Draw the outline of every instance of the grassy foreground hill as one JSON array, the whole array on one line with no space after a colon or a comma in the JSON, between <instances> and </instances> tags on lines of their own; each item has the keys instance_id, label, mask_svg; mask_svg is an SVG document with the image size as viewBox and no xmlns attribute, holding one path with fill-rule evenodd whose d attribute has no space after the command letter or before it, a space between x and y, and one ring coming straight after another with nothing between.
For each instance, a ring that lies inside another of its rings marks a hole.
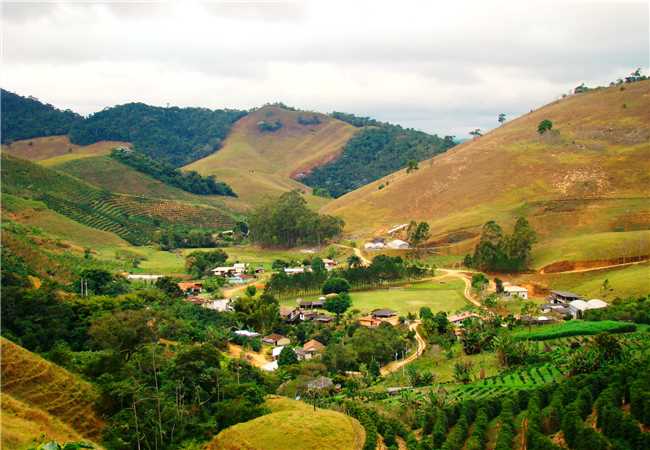
<instances>
[{"instance_id":1,"label":"grassy foreground hill","mask_svg":"<svg viewBox=\"0 0 650 450\"><path fill-rule=\"evenodd\" d=\"M253 420L235 425L222 431L206 446L206 450L306 450L328 449L335 450L359 450L363 447L365 439L365 431L356 419L335 411L319 409L315 410L305 403L279 397L271 397L265 404L273 412Z\"/></svg>"},{"instance_id":2,"label":"grassy foreground hill","mask_svg":"<svg viewBox=\"0 0 650 450\"><path fill-rule=\"evenodd\" d=\"M566 97L511 121L480 138L460 145L444 154L420 163L419 169L409 174L402 170L341 197L323 208L323 212L341 216L347 224L346 232L356 237L366 237L383 233L391 226L413 220L429 221L435 245L466 253L475 240L483 223L494 219L507 227L520 215L526 216L541 237L533 264L539 267L562 259L583 260L616 258L623 255L648 254L650 237L650 80ZM553 130L540 136L536 128L544 118L553 121ZM568 247L570 252L558 252L553 249Z\"/></svg>"},{"instance_id":3,"label":"grassy foreground hill","mask_svg":"<svg viewBox=\"0 0 650 450\"><path fill-rule=\"evenodd\" d=\"M255 205L266 196L276 196L286 191L296 189L309 193L312 189L293 179L300 174L308 173L311 169L334 159L339 155L347 141L358 131L354 126L321 114L290 110L275 106L265 106L245 116L235 123L220 150L185 167L205 175L214 175L231 186L238 195L240 200L232 203L243 203L244 208ZM274 123L279 122L283 125L274 131L260 129L264 123ZM322 205L326 201L319 197L309 196L312 203ZM310 119L315 123L299 123L300 117Z\"/></svg>"},{"instance_id":4,"label":"grassy foreground hill","mask_svg":"<svg viewBox=\"0 0 650 450\"><path fill-rule=\"evenodd\" d=\"M19 448L37 438L43 433L50 433L49 438L83 438L87 440L99 440L104 423L93 407L99 395L94 387L73 374L4 338L0 338L2 353L1 371L2 379L2 448Z\"/></svg>"}]
</instances>

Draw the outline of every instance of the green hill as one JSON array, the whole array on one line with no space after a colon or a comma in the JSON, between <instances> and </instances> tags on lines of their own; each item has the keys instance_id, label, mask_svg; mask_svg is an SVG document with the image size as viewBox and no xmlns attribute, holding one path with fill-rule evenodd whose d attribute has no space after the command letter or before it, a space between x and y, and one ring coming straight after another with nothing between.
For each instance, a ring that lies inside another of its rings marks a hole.
<instances>
[{"instance_id":1,"label":"green hill","mask_svg":"<svg viewBox=\"0 0 650 450\"><path fill-rule=\"evenodd\" d=\"M86 145L105 140L132 142L137 150L141 151L156 159L164 160L176 166L180 166L201 158L218 150L234 122L246 114L246 112L237 110L213 110L202 108L159 107L138 103L129 103L108 108L94 114L73 126L70 132L70 140L75 144Z\"/></svg>"},{"instance_id":2,"label":"green hill","mask_svg":"<svg viewBox=\"0 0 650 450\"><path fill-rule=\"evenodd\" d=\"M84 119L80 115L68 110L60 110L49 104L45 104L32 97L24 97L3 89L0 92L0 108L2 112L1 127L2 143L5 144L17 140L37 137L67 134L72 126Z\"/></svg>"},{"instance_id":3,"label":"green hill","mask_svg":"<svg viewBox=\"0 0 650 450\"><path fill-rule=\"evenodd\" d=\"M520 215L526 216L539 235L539 243L534 250L534 267L540 267L562 259L579 260L606 259L649 253L650 229L650 80L569 96L509 122L479 138L462 144L443 154L421 163L419 169L409 174L401 170L341 197L324 207L322 212L340 216L346 221L346 233L361 238L384 233L392 226L414 220L430 223L433 237L430 244L445 253L464 254L474 247L481 225L494 219L507 228ZM553 121L553 130L540 136L536 128L544 118Z\"/></svg>"},{"instance_id":4,"label":"green hill","mask_svg":"<svg viewBox=\"0 0 650 450\"><path fill-rule=\"evenodd\" d=\"M320 449L343 450L359 450L363 448L365 437L365 431L357 420L341 413L329 410L318 409L314 411L312 407L301 402L277 397L272 397L267 403L272 412L253 420L235 425L222 431L206 446L206 450L315 450Z\"/></svg>"},{"instance_id":5,"label":"green hill","mask_svg":"<svg viewBox=\"0 0 650 450\"><path fill-rule=\"evenodd\" d=\"M38 437L50 428L54 428L54 434L78 435L91 440L96 440L100 437L104 423L95 409L95 402L99 395L93 386L67 371L4 338L0 338L2 350L1 372L2 376L3 411L2 430L3 440L7 438L25 442ZM19 430L11 429L17 423L22 415L24 421ZM31 428L35 422L37 429ZM37 434L31 435L35 430Z\"/></svg>"}]
</instances>

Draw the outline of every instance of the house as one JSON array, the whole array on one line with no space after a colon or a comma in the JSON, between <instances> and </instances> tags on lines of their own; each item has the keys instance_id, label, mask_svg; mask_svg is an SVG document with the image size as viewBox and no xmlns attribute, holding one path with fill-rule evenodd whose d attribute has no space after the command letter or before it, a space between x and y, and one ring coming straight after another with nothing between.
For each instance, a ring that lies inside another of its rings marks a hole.
<instances>
[{"instance_id":1,"label":"house","mask_svg":"<svg viewBox=\"0 0 650 450\"><path fill-rule=\"evenodd\" d=\"M359 325L370 328L374 328L379 326L382 322L380 319L375 318L370 315L359 318L358 321Z\"/></svg>"},{"instance_id":2,"label":"house","mask_svg":"<svg viewBox=\"0 0 650 450\"><path fill-rule=\"evenodd\" d=\"M449 322L456 326L458 326L462 325L462 322L467 319L474 318L480 319L479 315L473 312L467 311L466 311L459 314L449 316L448 318Z\"/></svg>"},{"instance_id":3,"label":"house","mask_svg":"<svg viewBox=\"0 0 650 450\"><path fill-rule=\"evenodd\" d=\"M320 376L308 382L307 383L307 388L311 390L324 390L333 388L334 386L332 379L324 376Z\"/></svg>"},{"instance_id":4,"label":"house","mask_svg":"<svg viewBox=\"0 0 650 450\"><path fill-rule=\"evenodd\" d=\"M322 315L317 315L312 318L312 321L322 323L329 323L333 321L335 319L331 316L325 315L320 314Z\"/></svg>"},{"instance_id":5,"label":"house","mask_svg":"<svg viewBox=\"0 0 650 450\"><path fill-rule=\"evenodd\" d=\"M528 299L528 292L527 288L519 286L513 285L505 285L503 288L503 296L511 298L518 297L524 299Z\"/></svg>"},{"instance_id":6,"label":"house","mask_svg":"<svg viewBox=\"0 0 650 450\"><path fill-rule=\"evenodd\" d=\"M306 301L304 300L299 302L299 307L302 309L321 309L323 308L325 303L325 299L324 298L321 300L322 297L317 300L311 301Z\"/></svg>"},{"instance_id":7,"label":"house","mask_svg":"<svg viewBox=\"0 0 650 450\"><path fill-rule=\"evenodd\" d=\"M294 275L304 273L306 269L303 267L286 267L285 266L284 271L287 275Z\"/></svg>"},{"instance_id":8,"label":"house","mask_svg":"<svg viewBox=\"0 0 650 450\"><path fill-rule=\"evenodd\" d=\"M243 330L236 330L234 333L235 335L248 338L255 338L260 336L260 333L258 333L253 331Z\"/></svg>"},{"instance_id":9,"label":"house","mask_svg":"<svg viewBox=\"0 0 650 450\"><path fill-rule=\"evenodd\" d=\"M386 244L387 247L391 249L407 249L411 246L405 241L398 239L396 239L391 241Z\"/></svg>"},{"instance_id":10,"label":"house","mask_svg":"<svg viewBox=\"0 0 650 450\"><path fill-rule=\"evenodd\" d=\"M299 319L302 321L310 321L312 320L319 315L317 312L313 311L304 310L300 310Z\"/></svg>"},{"instance_id":11,"label":"house","mask_svg":"<svg viewBox=\"0 0 650 450\"><path fill-rule=\"evenodd\" d=\"M275 333L263 337L262 341L265 343L275 346L285 346L290 344L290 339L282 335Z\"/></svg>"},{"instance_id":12,"label":"house","mask_svg":"<svg viewBox=\"0 0 650 450\"><path fill-rule=\"evenodd\" d=\"M229 266L221 266L213 269L211 271L215 276L226 277L231 276L235 274L235 271L233 267Z\"/></svg>"},{"instance_id":13,"label":"house","mask_svg":"<svg viewBox=\"0 0 650 450\"><path fill-rule=\"evenodd\" d=\"M180 282L177 284L181 291L186 295L194 295L202 292L203 287L202 283L192 282Z\"/></svg>"},{"instance_id":14,"label":"house","mask_svg":"<svg viewBox=\"0 0 650 450\"><path fill-rule=\"evenodd\" d=\"M553 290L547 298L549 303L567 305L572 301L582 299L582 297L577 294L571 292L565 291L559 291Z\"/></svg>"},{"instance_id":15,"label":"house","mask_svg":"<svg viewBox=\"0 0 650 450\"><path fill-rule=\"evenodd\" d=\"M236 263L232 266L236 274L243 274L247 271L248 265L249 264L243 263Z\"/></svg>"},{"instance_id":16,"label":"house","mask_svg":"<svg viewBox=\"0 0 650 450\"><path fill-rule=\"evenodd\" d=\"M300 310L297 308L285 307L287 306L280 306L280 317L284 322L291 323L295 322L300 319Z\"/></svg>"},{"instance_id":17,"label":"house","mask_svg":"<svg viewBox=\"0 0 650 450\"><path fill-rule=\"evenodd\" d=\"M163 277L163 275L141 274L129 274L125 277L130 281L137 281L142 282L146 284L151 284L155 283L158 279Z\"/></svg>"},{"instance_id":18,"label":"house","mask_svg":"<svg viewBox=\"0 0 650 450\"><path fill-rule=\"evenodd\" d=\"M310 359L318 355L319 355L325 351L325 346L317 340L313 339L303 344L302 350L305 355L305 359Z\"/></svg>"},{"instance_id":19,"label":"house","mask_svg":"<svg viewBox=\"0 0 650 450\"><path fill-rule=\"evenodd\" d=\"M260 267L255 268L255 273L257 274L261 274L265 272L265 271L264 267L258 266Z\"/></svg>"},{"instance_id":20,"label":"house","mask_svg":"<svg viewBox=\"0 0 650 450\"><path fill-rule=\"evenodd\" d=\"M563 316L566 316L572 314L571 309L563 305L557 304L548 303L540 306L541 312L545 314L552 313Z\"/></svg>"},{"instance_id":21,"label":"house","mask_svg":"<svg viewBox=\"0 0 650 450\"><path fill-rule=\"evenodd\" d=\"M388 309L380 309L374 310L371 314L372 318L388 323L392 325L395 325L399 324L399 318L396 312L392 310Z\"/></svg>"},{"instance_id":22,"label":"house","mask_svg":"<svg viewBox=\"0 0 650 450\"><path fill-rule=\"evenodd\" d=\"M332 270L337 266L337 262L335 260L327 258L326 258L322 260L324 264L327 271L331 271Z\"/></svg>"}]
</instances>

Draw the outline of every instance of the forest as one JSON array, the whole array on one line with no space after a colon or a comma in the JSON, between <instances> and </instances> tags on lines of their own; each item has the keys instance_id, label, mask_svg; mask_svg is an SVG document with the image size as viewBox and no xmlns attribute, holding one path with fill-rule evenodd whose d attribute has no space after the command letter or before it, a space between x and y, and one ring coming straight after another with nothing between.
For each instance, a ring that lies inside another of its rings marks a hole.
<instances>
[{"instance_id":1,"label":"forest","mask_svg":"<svg viewBox=\"0 0 650 450\"><path fill-rule=\"evenodd\" d=\"M374 120L341 113L333 113L334 117L358 127L365 127L348 141L340 157L332 162L316 168L301 181L312 187L327 190L332 197L337 197L407 166L409 161L420 161L444 152L455 145L452 137L448 136L444 138L396 125L378 122Z\"/></svg>"},{"instance_id":2,"label":"forest","mask_svg":"<svg viewBox=\"0 0 650 450\"><path fill-rule=\"evenodd\" d=\"M183 172L163 160L156 160L141 152L121 149L114 149L111 153L111 157L135 169L169 185L174 186L188 192L200 195L219 195L236 197L236 195L230 186L223 182L217 181L213 175L209 176L203 176L194 171Z\"/></svg>"},{"instance_id":3,"label":"forest","mask_svg":"<svg viewBox=\"0 0 650 450\"><path fill-rule=\"evenodd\" d=\"M139 150L156 160L162 160L175 167L179 167L201 158L218 150L234 122L246 115L245 111L228 109L212 110L205 108L190 107L186 108L152 106L141 103L130 103L105 109L90 116L84 120L75 124L70 131L70 139L75 144L86 145L103 140L109 140L130 142Z\"/></svg>"},{"instance_id":4,"label":"forest","mask_svg":"<svg viewBox=\"0 0 650 450\"><path fill-rule=\"evenodd\" d=\"M69 110L60 110L49 104L45 104L32 97L24 97L2 89L0 95L2 116L1 127L2 143L7 144L17 140L47 136L67 134L73 125L82 121L83 117Z\"/></svg>"}]
</instances>

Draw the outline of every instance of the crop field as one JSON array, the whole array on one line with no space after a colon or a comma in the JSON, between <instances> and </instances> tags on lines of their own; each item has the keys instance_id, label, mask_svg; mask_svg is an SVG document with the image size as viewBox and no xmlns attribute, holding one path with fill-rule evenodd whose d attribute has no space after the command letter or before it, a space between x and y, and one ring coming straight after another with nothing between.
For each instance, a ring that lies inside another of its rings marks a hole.
<instances>
[{"instance_id":1,"label":"crop field","mask_svg":"<svg viewBox=\"0 0 650 450\"><path fill-rule=\"evenodd\" d=\"M463 295L464 284L460 279L448 282L430 281L419 283L406 284L402 286L397 286L386 289L379 289L367 291L351 291L352 309L358 309L363 313L367 313L373 310L386 308L394 310L400 315L405 315L410 312L417 314L422 306L427 306L434 312L443 311L452 313L468 305ZM288 306L295 306L296 298L281 300L281 304ZM318 296L303 297L307 300L318 298Z\"/></svg>"},{"instance_id":2,"label":"crop field","mask_svg":"<svg viewBox=\"0 0 650 450\"><path fill-rule=\"evenodd\" d=\"M94 404L98 394L93 386L61 368L28 351L4 338L0 338L2 349L1 373L2 377L2 392L26 404L44 411L65 423L81 435L91 439L99 439L104 423L94 409Z\"/></svg>"},{"instance_id":3,"label":"crop field","mask_svg":"<svg viewBox=\"0 0 650 450\"><path fill-rule=\"evenodd\" d=\"M622 333L631 332L636 330L636 325L625 322L611 321L607 320L603 321L593 321L571 320L572 321L556 324L536 326L531 331L525 330L521 330L513 333L514 339L540 341L564 337L575 336L592 335L604 332L615 333Z\"/></svg>"}]
</instances>

